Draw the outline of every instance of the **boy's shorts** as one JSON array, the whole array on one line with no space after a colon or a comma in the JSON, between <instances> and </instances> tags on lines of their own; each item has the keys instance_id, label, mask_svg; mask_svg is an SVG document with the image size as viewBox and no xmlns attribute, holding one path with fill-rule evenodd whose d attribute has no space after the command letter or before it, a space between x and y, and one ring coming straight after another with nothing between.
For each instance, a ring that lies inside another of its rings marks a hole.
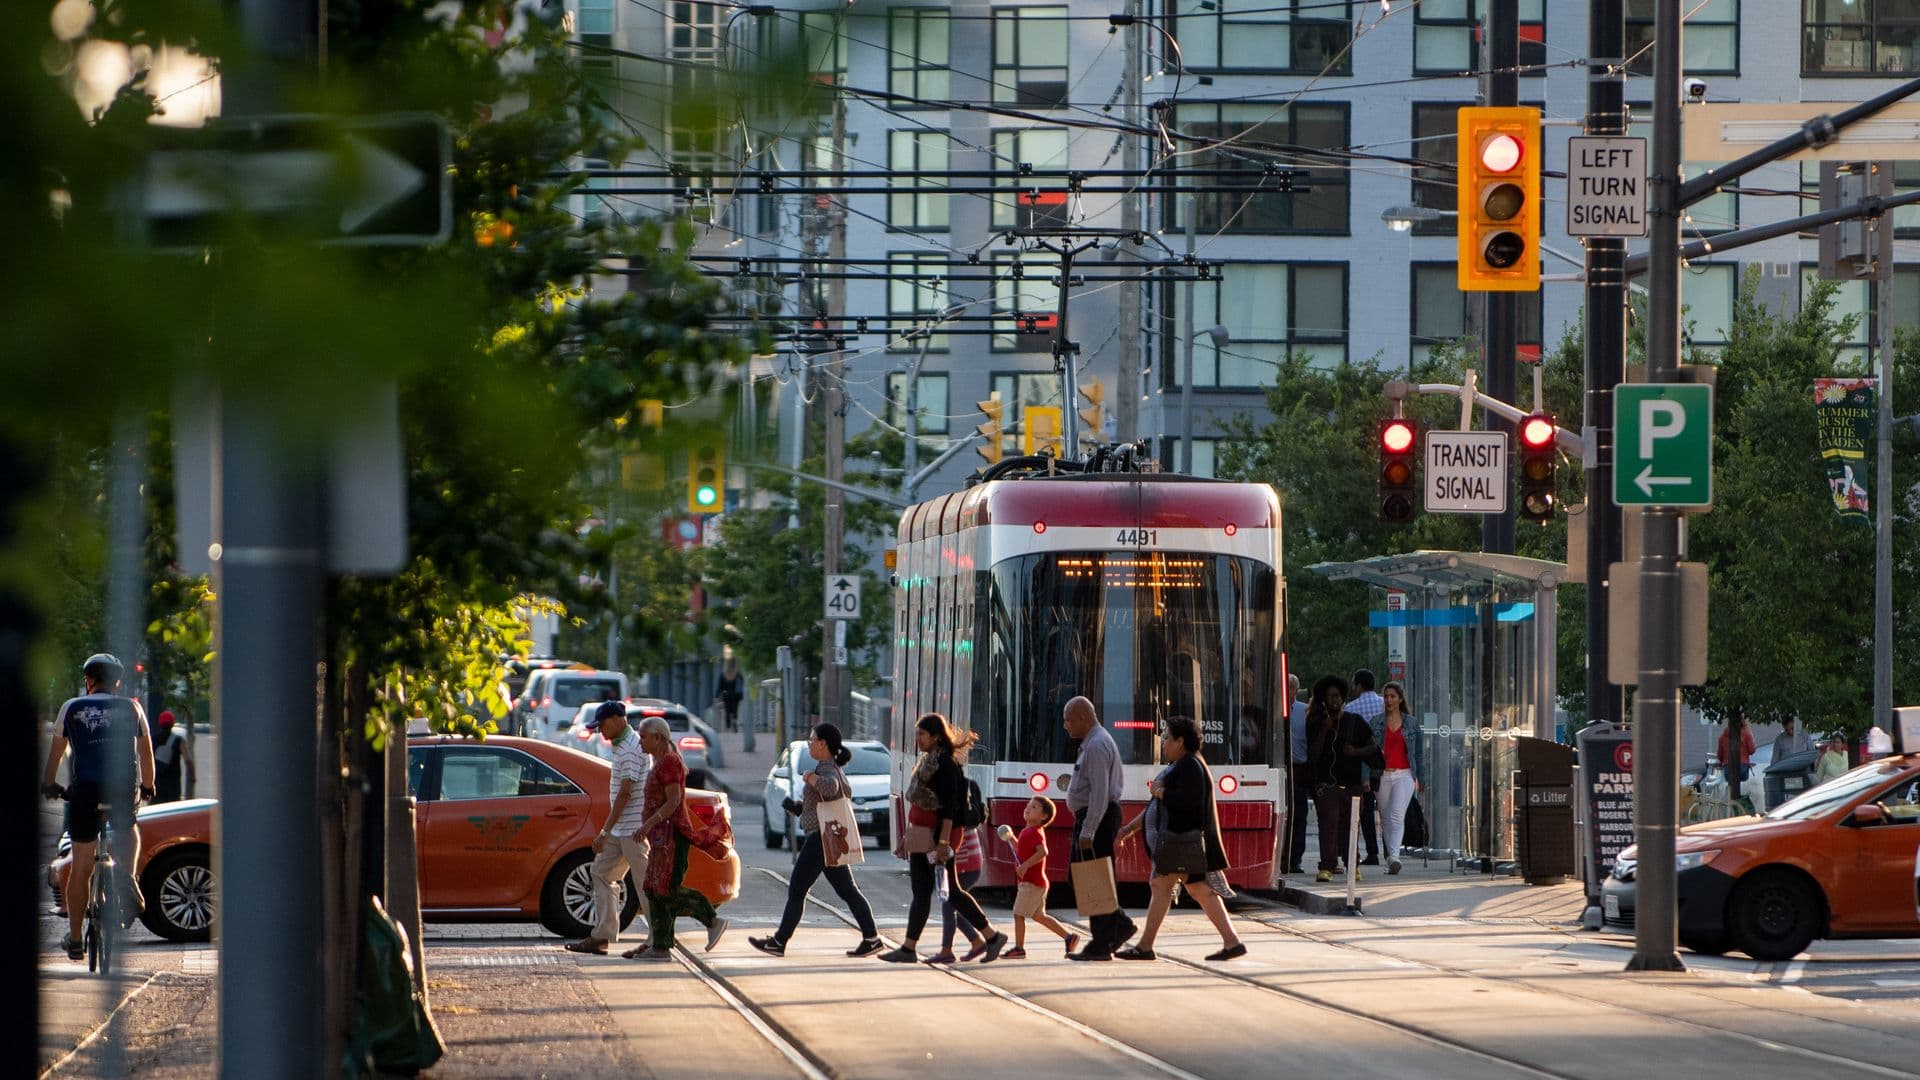
<instances>
[{"instance_id":1,"label":"boy's shorts","mask_svg":"<svg viewBox=\"0 0 1920 1080\"><path fill-rule=\"evenodd\" d=\"M1012 910L1016 917L1030 918L1044 912L1048 886L1024 882L1019 882Z\"/></svg>"}]
</instances>

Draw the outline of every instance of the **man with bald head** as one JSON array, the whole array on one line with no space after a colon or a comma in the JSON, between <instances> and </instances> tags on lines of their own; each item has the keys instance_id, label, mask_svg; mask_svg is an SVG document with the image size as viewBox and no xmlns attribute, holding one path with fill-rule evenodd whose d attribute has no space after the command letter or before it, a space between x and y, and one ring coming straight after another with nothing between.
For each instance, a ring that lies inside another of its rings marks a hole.
<instances>
[{"instance_id":1,"label":"man with bald head","mask_svg":"<svg viewBox=\"0 0 1920 1080\"><path fill-rule=\"evenodd\" d=\"M1067 805L1074 818L1072 857L1074 861L1111 857L1120 825L1123 772L1119 750L1111 734L1099 722L1092 702L1084 696L1075 696L1063 708L1063 727L1080 745L1067 795ZM1088 917L1092 930L1090 942L1081 952L1069 955L1072 960L1107 961L1136 932L1134 922L1122 911Z\"/></svg>"}]
</instances>

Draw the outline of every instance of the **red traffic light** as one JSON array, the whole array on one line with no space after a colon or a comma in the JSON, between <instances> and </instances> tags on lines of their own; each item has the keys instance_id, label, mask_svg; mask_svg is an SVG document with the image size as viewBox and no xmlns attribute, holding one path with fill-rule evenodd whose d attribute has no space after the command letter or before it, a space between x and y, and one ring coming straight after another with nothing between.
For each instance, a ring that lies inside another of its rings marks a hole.
<instances>
[{"instance_id":1,"label":"red traffic light","mask_svg":"<svg viewBox=\"0 0 1920 1080\"><path fill-rule=\"evenodd\" d=\"M1557 426L1551 417L1543 415L1533 415L1523 419L1520 430L1520 436L1523 446L1538 449L1552 446L1556 438Z\"/></svg>"},{"instance_id":2,"label":"red traffic light","mask_svg":"<svg viewBox=\"0 0 1920 1080\"><path fill-rule=\"evenodd\" d=\"M1388 420L1382 427L1380 436L1383 449L1390 453L1397 454L1405 453L1413 446L1415 439L1414 431L1411 422L1400 419Z\"/></svg>"},{"instance_id":3,"label":"red traffic light","mask_svg":"<svg viewBox=\"0 0 1920 1080\"><path fill-rule=\"evenodd\" d=\"M1524 147L1520 140L1511 134L1497 133L1485 138L1480 147L1480 157L1483 167L1492 172L1501 173L1511 172L1520 165L1524 157Z\"/></svg>"}]
</instances>

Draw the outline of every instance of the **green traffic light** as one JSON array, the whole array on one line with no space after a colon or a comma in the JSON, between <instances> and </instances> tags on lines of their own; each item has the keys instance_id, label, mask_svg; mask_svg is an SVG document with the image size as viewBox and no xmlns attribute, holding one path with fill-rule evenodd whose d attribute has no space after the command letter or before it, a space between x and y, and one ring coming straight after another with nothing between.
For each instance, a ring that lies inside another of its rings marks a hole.
<instances>
[{"instance_id":1,"label":"green traffic light","mask_svg":"<svg viewBox=\"0 0 1920 1080\"><path fill-rule=\"evenodd\" d=\"M697 502L703 506L713 506L718 502L717 490L711 486L701 486L696 490L695 497Z\"/></svg>"}]
</instances>

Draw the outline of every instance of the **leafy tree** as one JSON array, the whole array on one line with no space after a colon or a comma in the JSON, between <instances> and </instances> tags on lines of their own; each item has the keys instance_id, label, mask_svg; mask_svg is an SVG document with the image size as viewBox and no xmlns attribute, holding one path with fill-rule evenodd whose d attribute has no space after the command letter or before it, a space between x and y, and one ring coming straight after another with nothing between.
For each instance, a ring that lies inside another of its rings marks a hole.
<instances>
[{"instance_id":1,"label":"leafy tree","mask_svg":"<svg viewBox=\"0 0 1920 1080\"><path fill-rule=\"evenodd\" d=\"M1835 287L1824 282L1811 289L1797 312L1776 314L1759 304L1751 274L1740 289L1729 341L1717 358L1714 507L1688 519L1689 558L1708 564L1710 579L1709 682L1687 691L1687 700L1716 721L1737 710L1759 723L1797 715L1807 730L1859 738L1871 723L1874 586L1873 529L1843 522L1833 509L1818 448L1812 388L1815 378L1869 374L1840 352L1856 320L1834 314ZM1920 561L1919 512L1911 493L1920 447L1910 427L1897 427L1893 467L1905 485L1873 496L1894 499L1894 596L1912 598ZM1908 333L1895 349L1895 414L1910 415L1920 406L1920 343ZM1920 656L1895 648L1895 691L1918 684ZM1895 606L1895 641L1916 627L1911 601Z\"/></svg>"}]
</instances>

